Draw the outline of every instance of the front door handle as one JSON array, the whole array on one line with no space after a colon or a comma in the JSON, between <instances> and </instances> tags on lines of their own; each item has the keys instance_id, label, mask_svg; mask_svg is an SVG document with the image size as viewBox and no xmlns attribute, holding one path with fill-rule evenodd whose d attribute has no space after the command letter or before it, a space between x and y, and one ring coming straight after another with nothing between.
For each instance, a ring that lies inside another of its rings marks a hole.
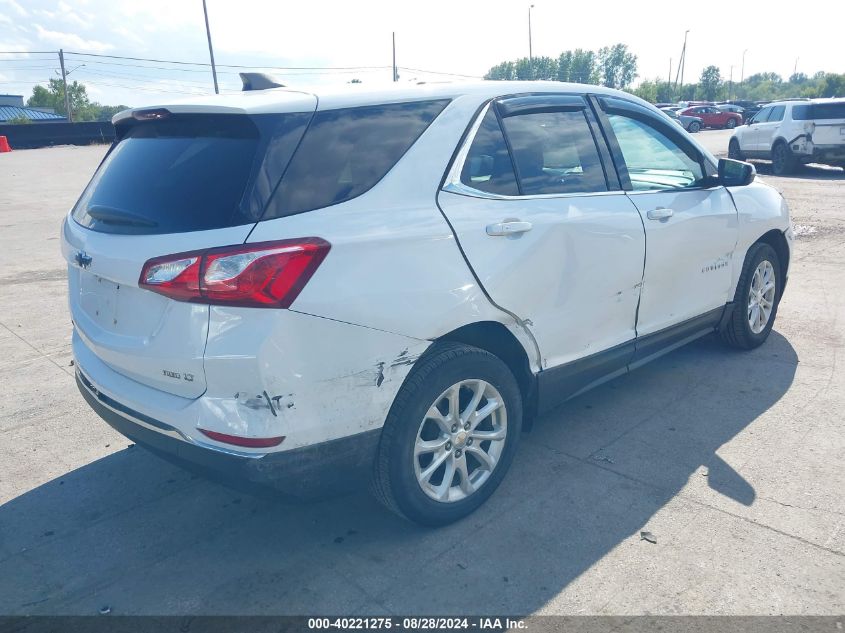
<instances>
[{"instance_id":1,"label":"front door handle","mask_svg":"<svg viewBox=\"0 0 845 633\"><path fill-rule=\"evenodd\" d=\"M491 236L505 236L523 233L531 230L533 225L529 222L514 220L507 220L500 223L491 224L486 226L486 233Z\"/></svg>"},{"instance_id":2,"label":"front door handle","mask_svg":"<svg viewBox=\"0 0 845 633\"><path fill-rule=\"evenodd\" d=\"M672 209L661 207L656 209L647 211L647 215L648 219L653 220L663 220L672 217L674 213Z\"/></svg>"}]
</instances>

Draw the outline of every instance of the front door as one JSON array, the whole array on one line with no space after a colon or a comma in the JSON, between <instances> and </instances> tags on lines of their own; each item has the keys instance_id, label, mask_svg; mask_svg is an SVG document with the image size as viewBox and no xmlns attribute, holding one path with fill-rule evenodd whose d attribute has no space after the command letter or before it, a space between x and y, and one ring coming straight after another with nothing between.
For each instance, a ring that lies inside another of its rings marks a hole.
<instances>
[{"instance_id":1,"label":"front door","mask_svg":"<svg viewBox=\"0 0 845 633\"><path fill-rule=\"evenodd\" d=\"M611 130L611 144L616 144L624 164L620 170L622 178L630 181L630 198L637 207L645 227L647 248L642 295L638 313L637 336L642 337L659 332L718 310L730 300L733 266L741 266L743 262L734 260L738 219L732 199L723 186L711 186L708 173L716 170L683 135L647 109L633 103L614 98L603 98L601 102Z\"/></svg>"}]
</instances>

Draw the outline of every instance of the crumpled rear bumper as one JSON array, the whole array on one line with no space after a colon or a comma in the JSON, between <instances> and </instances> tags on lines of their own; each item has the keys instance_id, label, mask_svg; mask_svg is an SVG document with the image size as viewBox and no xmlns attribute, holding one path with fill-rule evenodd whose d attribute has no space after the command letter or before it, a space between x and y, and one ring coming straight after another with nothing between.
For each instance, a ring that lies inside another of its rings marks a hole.
<instances>
[{"instance_id":1,"label":"crumpled rear bumper","mask_svg":"<svg viewBox=\"0 0 845 633\"><path fill-rule=\"evenodd\" d=\"M201 446L187 439L174 427L133 410L99 391L78 369L76 375L77 385L82 395L95 412L111 426L129 439L168 460L216 479L236 485L247 482L271 487L288 496L300 498L310 498L347 491L365 485L370 476L380 437L380 429L373 430L292 450L264 454L242 453Z\"/></svg>"}]
</instances>

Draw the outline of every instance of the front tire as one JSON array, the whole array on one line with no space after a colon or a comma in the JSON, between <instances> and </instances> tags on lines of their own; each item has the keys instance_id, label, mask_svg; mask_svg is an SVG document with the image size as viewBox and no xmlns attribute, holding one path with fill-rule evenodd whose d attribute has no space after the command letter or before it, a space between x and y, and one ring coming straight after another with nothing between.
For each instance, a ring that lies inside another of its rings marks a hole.
<instances>
[{"instance_id":1,"label":"front tire","mask_svg":"<svg viewBox=\"0 0 845 633\"><path fill-rule=\"evenodd\" d=\"M726 123L725 127L728 129L733 129L736 127L737 123L735 119L731 118Z\"/></svg>"},{"instance_id":2,"label":"front tire","mask_svg":"<svg viewBox=\"0 0 845 633\"><path fill-rule=\"evenodd\" d=\"M758 347L768 338L775 320L783 286L780 264L777 252L767 243L756 243L749 249L737 287L730 319L720 332L723 340L730 346L738 349L749 350Z\"/></svg>"},{"instance_id":3,"label":"front tire","mask_svg":"<svg viewBox=\"0 0 845 633\"><path fill-rule=\"evenodd\" d=\"M375 495L387 508L414 522L429 526L446 525L469 515L490 497L506 474L517 448L522 424L522 399L519 387L512 373L500 359L487 351L457 343L436 343L416 364L398 393L386 420L375 465L372 488Z\"/></svg>"},{"instance_id":4,"label":"front tire","mask_svg":"<svg viewBox=\"0 0 845 633\"><path fill-rule=\"evenodd\" d=\"M694 121L689 125L688 130L691 133L696 133L700 131L701 129L701 125L698 121Z\"/></svg>"}]
</instances>

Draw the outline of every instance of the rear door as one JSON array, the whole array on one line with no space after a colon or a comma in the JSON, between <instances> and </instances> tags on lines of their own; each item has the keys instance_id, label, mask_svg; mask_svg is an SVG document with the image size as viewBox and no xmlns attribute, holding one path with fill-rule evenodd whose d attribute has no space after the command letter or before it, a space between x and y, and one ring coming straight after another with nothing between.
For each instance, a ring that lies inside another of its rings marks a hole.
<instances>
[{"instance_id":1,"label":"rear door","mask_svg":"<svg viewBox=\"0 0 845 633\"><path fill-rule=\"evenodd\" d=\"M538 342L545 370L633 341L645 249L644 230L637 209L620 189L603 141L599 143L594 117L583 96L541 95L505 99L489 104L479 117L459 153L438 200L480 282L496 304L526 321ZM607 373L626 364L633 348L620 347L598 373ZM568 384L559 386L570 393L585 385Z\"/></svg>"},{"instance_id":2,"label":"rear door","mask_svg":"<svg viewBox=\"0 0 845 633\"><path fill-rule=\"evenodd\" d=\"M249 116L245 114L173 113L162 109L141 111L117 124L118 139L67 219L63 229L63 250L68 266L70 308L76 332L84 345L112 369L146 385L188 398L199 397L205 390L203 358L208 328L208 306L179 301L139 288L139 279L144 263L153 257L243 243L263 211L264 206L316 108L316 98L299 95L290 100L291 113Z\"/></svg>"},{"instance_id":3,"label":"rear door","mask_svg":"<svg viewBox=\"0 0 845 633\"><path fill-rule=\"evenodd\" d=\"M730 299L732 267L743 263L732 260L737 239L738 217L732 199L723 186L709 186L707 176L716 172L685 135L646 108L623 99L602 96L603 119L608 130L608 137L616 155L623 186L638 209L645 227L647 248L642 294L638 312L637 337L649 335L697 318L723 307ZM638 358L649 352L638 344Z\"/></svg>"}]
</instances>

